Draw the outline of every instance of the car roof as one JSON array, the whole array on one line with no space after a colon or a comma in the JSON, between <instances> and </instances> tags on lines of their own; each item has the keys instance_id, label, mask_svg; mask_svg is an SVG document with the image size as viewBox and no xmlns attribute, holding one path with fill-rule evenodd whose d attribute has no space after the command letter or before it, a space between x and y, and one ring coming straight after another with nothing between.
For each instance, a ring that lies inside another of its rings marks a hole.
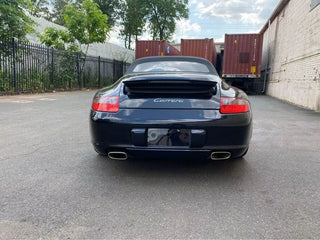
<instances>
[{"instance_id":1,"label":"car roof","mask_svg":"<svg viewBox=\"0 0 320 240\"><path fill-rule=\"evenodd\" d=\"M209 72L208 74L218 75L216 70L212 64L212 63L207 60L203 58L198 57L180 56L156 56L154 57L146 57L137 59L136 61L132 63L126 73L126 74L130 74L134 73L133 71L138 64L149 62L154 62L173 61L180 61L197 62L203 64L207 66L209 70Z\"/></svg>"}]
</instances>

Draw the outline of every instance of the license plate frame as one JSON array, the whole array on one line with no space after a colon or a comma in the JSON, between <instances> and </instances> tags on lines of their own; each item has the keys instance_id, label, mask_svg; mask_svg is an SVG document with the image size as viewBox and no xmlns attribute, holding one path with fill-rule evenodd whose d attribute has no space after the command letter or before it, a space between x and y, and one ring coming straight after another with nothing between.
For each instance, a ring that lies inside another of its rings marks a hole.
<instances>
[{"instance_id":1,"label":"license plate frame","mask_svg":"<svg viewBox=\"0 0 320 240\"><path fill-rule=\"evenodd\" d=\"M166 128L149 128L147 134L147 142L148 146L159 147L181 147L186 148L190 146L191 140L191 133L190 129Z\"/></svg>"}]
</instances>

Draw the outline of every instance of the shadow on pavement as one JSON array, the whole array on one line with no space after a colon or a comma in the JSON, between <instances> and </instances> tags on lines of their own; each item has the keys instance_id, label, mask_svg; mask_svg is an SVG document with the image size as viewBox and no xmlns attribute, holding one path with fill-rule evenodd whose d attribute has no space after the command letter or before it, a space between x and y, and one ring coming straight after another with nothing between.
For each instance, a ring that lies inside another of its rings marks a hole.
<instances>
[{"instance_id":1,"label":"shadow on pavement","mask_svg":"<svg viewBox=\"0 0 320 240\"><path fill-rule=\"evenodd\" d=\"M108 159L102 156L97 156L92 158L92 164L97 174L106 176L107 177L111 175L118 175L133 178L142 178L156 179L171 178L183 180L186 179L193 179L194 181L207 179L220 179L228 181L239 180L246 176L248 177L252 175L249 164L245 158L222 161L208 161L186 160L137 160L117 161Z\"/></svg>"}]
</instances>

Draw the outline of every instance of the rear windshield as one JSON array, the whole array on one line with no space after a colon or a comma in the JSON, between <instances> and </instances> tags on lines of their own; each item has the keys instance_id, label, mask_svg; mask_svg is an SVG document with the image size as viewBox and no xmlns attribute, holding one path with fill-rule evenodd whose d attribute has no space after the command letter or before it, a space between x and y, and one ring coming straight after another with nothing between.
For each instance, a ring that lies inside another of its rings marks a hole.
<instances>
[{"instance_id":1,"label":"rear windshield","mask_svg":"<svg viewBox=\"0 0 320 240\"><path fill-rule=\"evenodd\" d=\"M152 62L147 62L141 63L135 66L135 67L132 72L195 72L208 73L210 72L207 66L204 64L198 62L178 61L165 61L161 62L159 61L156 61Z\"/></svg>"}]
</instances>

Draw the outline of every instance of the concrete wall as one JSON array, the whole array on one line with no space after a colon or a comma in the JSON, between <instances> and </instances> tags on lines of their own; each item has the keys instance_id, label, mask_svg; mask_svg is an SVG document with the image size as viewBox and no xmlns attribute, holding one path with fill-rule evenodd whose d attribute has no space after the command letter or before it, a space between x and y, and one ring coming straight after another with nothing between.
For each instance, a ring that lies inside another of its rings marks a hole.
<instances>
[{"instance_id":1,"label":"concrete wall","mask_svg":"<svg viewBox=\"0 0 320 240\"><path fill-rule=\"evenodd\" d=\"M120 60L121 61L125 61L130 63L134 61L135 56L134 51L126 49L123 47L110 43L107 42L102 44L100 43L95 44L91 44L88 50L88 55L95 56L99 56L104 58ZM53 27L64 30L65 28L61 26L48 21L42 18L38 18L32 17L37 24L35 28L37 33L30 35L27 36L30 41L31 42L40 44L40 36L44 31L46 27ZM86 49L82 49L83 51Z\"/></svg>"},{"instance_id":2,"label":"concrete wall","mask_svg":"<svg viewBox=\"0 0 320 240\"><path fill-rule=\"evenodd\" d=\"M313 110L320 111L320 5L311 10L310 7L310 0L291 0L284 8L272 23L269 29L264 32L263 52L262 63L262 70L266 69L268 59L269 57L269 74L267 88L267 94L269 95ZM269 42L268 39L268 31L269 33Z\"/></svg>"}]
</instances>

